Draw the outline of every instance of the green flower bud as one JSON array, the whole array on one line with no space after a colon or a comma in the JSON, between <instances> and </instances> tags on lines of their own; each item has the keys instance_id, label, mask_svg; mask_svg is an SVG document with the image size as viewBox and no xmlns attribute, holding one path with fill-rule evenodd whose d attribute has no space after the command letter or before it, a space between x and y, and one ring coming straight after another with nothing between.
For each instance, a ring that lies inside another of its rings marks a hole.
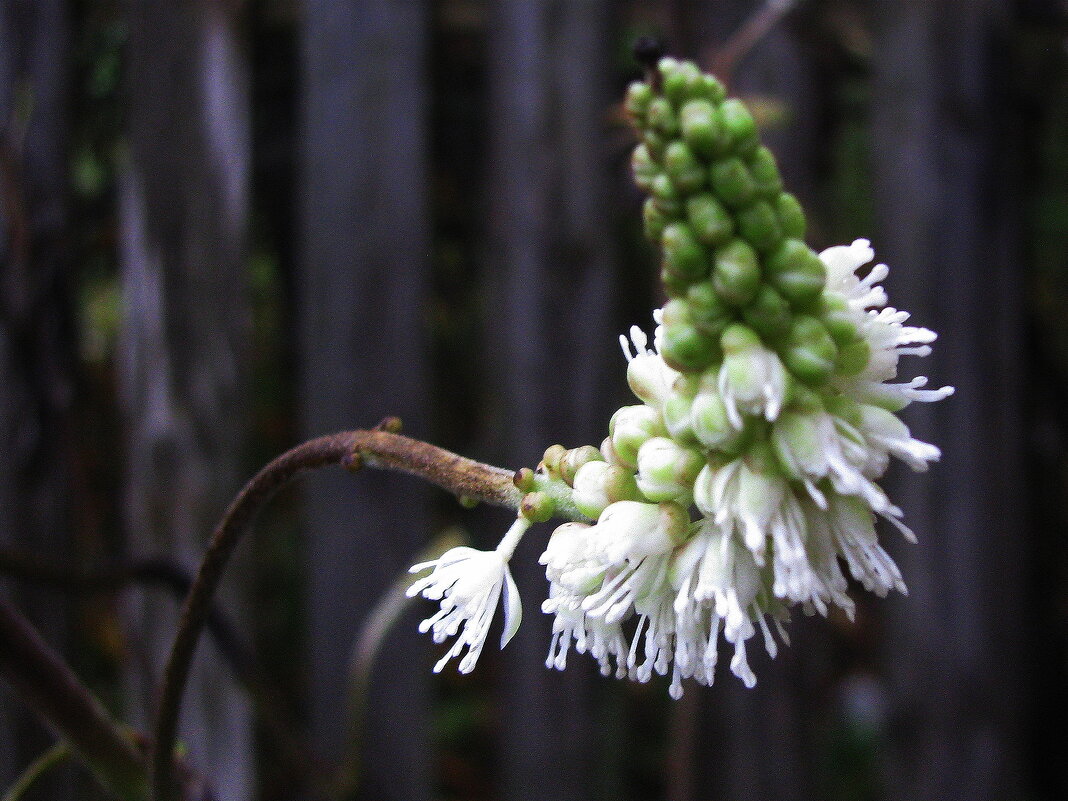
<instances>
[{"instance_id":1,"label":"green flower bud","mask_svg":"<svg viewBox=\"0 0 1068 801\"><path fill-rule=\"evenodd\" d=\"M697 445L697 441L691 428L690 421L691 409L693 398L685 394L675 393L665 402L663 411L664 423L671 438L677 442L686 446Z\"/></svg>"},{"instance_id":2,"label":"green flower bud","mask_svg":"<svg viewBox=\"0 0 1068 801\"><path fill-rule=\"evenodd\" d=\"M760 285L761 273L756 251L742 240L735 240L715 252L713 267L713 284L716 291L725 302L736 306L745 305L754 298Z\"/></svg>"},{"instance_id":3,"label":"green flower bud","mask_svg":"<svg viewBox=\"0 0 1068 801\"><path fill-rule=\"evenodd\" d=\"M645 191L650 191L654 180L661 171L660 167L653 159L646 144L642 143L637 146L632 153L631 164L635 182L638 187Z\"/></svg>"},{"instance_id":4,"label":"green flower bud","mask_svg":"<svg viewBox=\"0 0 1068 801\"><path fill-rule=\"evenodd\" d=\"M691 100L683 105L679 113L682 136L693 151L707 159L710 159L725 152L727 141L718 113L713 105L706 100Z\"/></svg>"},{"instance_id":5,"label":"green flower bud","mask_svg":"<svg viewBox=\"0 0 1068 801\"><path fill-rule=\"evenodd\" d=\"M554 444L545 450L541 464L549 475L554 478L560 478L561 474L560 469L560 463L568 450L559 444Z\"/></svg>"},{"instance_id":6,"label":"green flower bud","mask_svg":"<svg viewBox=\"0 0 1068 801\"><path fill-rule=\"evenodd\" d=\"M693 324L664 325L660 353L665 362L673 368L680 371L691 372L702 370L710 365L716 357L715 338L698 330Z\"/></svg>"},{"instance_id":7,"label":"green flower bud","mask_svg":"<svg viewBox=\"0 0 1068 801\"><path fill-rule=\"evenodd\" d=\"M561 476L567 485L572 486L576 472L581 466L591 461L603 461L603 457L598 449L590 445L568 450L558 464Z\"/></svg>"},{"instance_id":8,"label":"green flower bud","mask_svg":"<svg viewBox=\"0 0 1068 801\"><path fill-rule=\"evenodd\" d=\"M747 152L756 146L756 126L753 117L743 102L734 98L724 100L719 109L724 128L728 135L732 148L740 152Z\"/></svg>"},{"instance_id":9,"label":"green flower bud","mask_svg":"<svg viewBox=\"0 0 1068 801\"><path fill-rule=\"evenodd\" d=\"M793 413L783 413L772 426L771 443L776 459L784 472L793 480L802 480L806 475L819 474L826 465L825 449L815 419L809 415Z\"/></svg>"},{"instance_id":10,"label":"green flower bud","mask_svg":"<svg viewBox=\"0 0 1068 801\"><path fill-rule=\"evenodd\" d=\"M664 163L666 171L674 184L680 192L689 194L697 191L704 186L706 178L706 169L686 143L681 141L674 141L667 145L664 155Z\"/></svg>"},{"instance_id":11,"label":"green flower bud","mask_svg":"<svg viewBox=\"0 0 1068 801\"><path fill-rule=\"evenodd\" d=\"M860 374L869 364L871 357L871 348L867 341L861 338L857 338L839 347L838 358L836 364L837 372L845 376L854 376Z\"/></svg>"},{"instance_id":12,"label":"green flower bud","mask_svg":"<svg viewBox=\"0 0 1068 801\"><path fill-rule=\"evenodd\" d=\"M727 328L721 336L721 345L725 354L731 355L739 353L752 348L762 347L762 343L759 337L752 329L740 324L734 324Z\"/></svg>"},{"instance_id":13,"label":"green flower bud","mask_svg":"<svg viewBox=\"0 0 1068 801\"><path fill-rule=\"evenodd\" d=\"M777 215L769 204L764 201L759 201L738 212L738 225L740 235L752 245L759 252L767 252L779 244L783 236Z\"/></svg>"},{"instance_id":14,"label":"green flower bud","mask_svg":"<svg viewBox=\"0 0 1068 801\"><path fill-rule=\"evenodd\" d=\"M701 78L701 72L693 62L683 61L672 67L661 68L663 91L666 97L673 103L677 105L683 103L697 86Z\"/></svg>"},{"instance_id":15,"label":"green flower bud","mask_svg":"<svg viewBox=\"0 0 1068 801\"><path fill-rule=\"evenodd\" d=\"M741 159L734 157L714 163L710 169L710 179L713 190L720 200L729 207L735 209L744 207L755 199L757 192L756 185L751 175Z\"/></svg>"},{"instance_id":16,"label":"green flower bud","mask_svg":"<svg viewBox=\"0 0 1068 801\"><path fill-rule=\"evenodd\" d=\"M778 339L786 334L790 329L792 318L790 305L774 288L767 284L762 284L759 289L752 303L743 310L742 315L745 322L763 338L769 340Z\"/></svg>"},{"instance_id":17,"label":"green flower bud","mask_svg":"<svg viewBox=\"0 0 1068 801\"><path fill-rule=\"evenodd\" d=\"M719 104L725 99L726 95L725 89L720 81L711 74L702 74L699 81L693 86L691 92L694 97L709 101L714 104Z\"/></svg>"},{"instance_id":18,"label":"green flower bud","mask_svg":"<svg viewBox=\"0 0 1068 801\"><path fill-rule=\"evenodd\" d=\"M639 125L643 122L649 106L654 97L653 89L646 81L636 81L629 85L626 94L624 105L624 109L635 125Z\"/></svg>"},{"instance_id":19,"label":"green flower bud","mask_svg":"<svg viewBox=\"0 0 1068 801\"><path fill-rule=\"evenodd\" d=\"M694 400L691 407L691 426L694 434L702 445L712 450L720 450L739 439L739 432L731 425L723 399L716 392L700 392Z\"/></svg>"},{"instance_id":20,"label":"green flower bud","mask_svg":"<svg viewBox=\"0 0 1068 801\"><path fill-rule=\"evenodd\" d=\"M650 189L652 196L658 200L668 204L677 204L681 199L677 188L668 175L664 172L658 172L652 179Z\"/></svg>"},{"instance_id":21,"label":"green flower bud","mask_svg":"<svg viewBox=\"0 0 1068 801\"><path fill-rule=\"evenodd\" d=\"M806 232L806 220L802 206L795 196L789 193L781 192L775 200L775 208L784 236L795 239L803 240Z\"/></svg>"},{"instance_id":22,"label":"green flower bud","mask_svg":"<svg viewBox=\"0 0 1068 801\"><path fill-rule=\"evenodd\" d=\"M574 491L572 495L572 499L579 511L588 517L596 519L610 503L605 487L611 467L608 462L590 462L580 468L574 479Z\"/></svg>"},{"instance_id":23,"label":"green flower bud","mask_svg":"<svg viewBox=\"0 0 1068 801\"><path fill-rule=\"evenodd\" d=\"M809 315L801 315L795 318L782 354L783 361L788 370L799 380L810 385L822 384L833 374L838 353L836 345L827 330L819 320Z\"/></svg>"},{"instance_id":24,"label":"green flower bud","mask_svg":"<svg viewBox=\"0 0 1068 801\"><path fill-rule=\"evenodd\" d=\"M670 298L681 298L685 296L690 285L690 281L674 275L665 268L661 268L660 277L666 295Z\"/></svg>"},{"instance_id":25,"label":"green flower bud","mask_svg":"<svg viewBox=\"0 0 1068 801\"><path fill-rule=\"evenodd\" d=\"M555 501L545 492L538 491L526 494L521 501L519 512L523 518L535 523L549 521L555 512Z\"/></svg>"},{"instance_id":26,"label":"green flower bud","mask_svg":"<svg viewBox=\"0 0 1068 801\"><path fill-rule=\"evenodd\" d=\"M796 239L786 239L766 260L767 278L780 293L793 304L802 305L810 303L820 295L824 287L826 276L825 267L817 255L801 241Z\"/></svg>"},{"instance_id":27,"label":"green flower bud","mask_svg":"<svg viewBox=\"0 0 1068 801\"><path fill-rule=\"evenodd\" d=\"M733 218L727 210L713 195L705 193L692 196L686 203L687 218L697 238L706 245L714 247L724 244L733 236L735 226Z\"/></svg>"},{"instance_id":28,"label":"green flower bud","mask_svg":"<svg viewBox=\"0 0 1068 801\"><path fill-rule=\"evenodd\" d=\"M844 395L831 395L823 401L828 412L836 417L840 418L856 428L862 424L863 418L863 412L862 405L854 399Z\"/></svg>"},{"instance_id":29,"label":"green flower bud","mask_svg":"<svg viewBox=\"0 0 1068 801\"><path fill-rule=\"evenodd\" d=\"M633 468L637 467L637 453L642 444L653 436L664 436L667 432L659 414L655 409L646 405L623 406L613 414L609 426L609 433L616 457L620 462Z\"/></svg>"},{"instance_id":30,"label":"green flower bud","mask_svg":"<svg viewBox=\"0 0 1068 801\"><path fill-rule=\"evenodd\" d=\"M647 120L650 127L657 132L668 138L674 138L679 132L679 121L670 101L664 97L656 97L650 103L647 114Z\"/></svg>"},{"instance_id":31,"label":"green flower bud","mask_svg":"<svg viewBox=\"0 0 1068 801\"><path fill-rule=\"evenodd\" d=\"M688 226L682 223L672 223L665 228L661 238L663 249L665 270L672 275L688 282L700 280L708 275L709 265L709 258L703 247L699 244Z\"/></svg>"},{"instance_id":32,"label":"green flower bud","mask_svg":"<svg viewBox=\"0 0 1068 801\"><path fill-rule=\"evenodd\" d=\"M691 285L687 291L686 300L691 320L698 329L717 338L726 326L733 322L733 312L716 291L712 281L707 280Z\"/></svg>"},{"instance_id":33,"label":"green flower bud","mask_svg":"<svg viewBox=\"0 0 1068 801\"><path fill-rule=\"evenodd\" d=\"M604 485L606 495L612 503L623 501L642 501L642 495L637 487L635 473L631 470L613 464L608 471Z\"/></svg>"},{"instance_id":34,"label":"green flower bud","mask_svg":"<svg viewBox=\"0 0 1068 801\"><path fill-rule=\"evenodd\" d=\"M815 414L824 410L824 404L820 394L800 383L792 381L789 394L791 408L795 411L804 414Z\"/></svg>"},{"instance_id":35,"label":"green flower bud","mask_svg":"<svg viewBox=\"0 0 1068 801\"><path fill-rule=\"evenodd\" d=\"M660 205L656 202L655 198L650 197L645 200L643 207L643 214L644 228L646 236L649 240L659 242L665 228L671 218L661 210Z\"/></svg>"},{"instance_id":36,"label":"green flower bud","mask_svg":"<svg viewBox=\"0 0 1068 801\"><path fill-rule=\"evenodd\" d=\"M638 461L637 487L648 500L657 502L685 499L691 494L694 480L705 463L702 454L695 450L683 447L670 438L660 437L648 440L639 450Z\"/></svg>"},{"instance_id":37,"label":"green flower bud","mask_svg":"<svg viewBox=\"0 0 1068 801\"><path fill-rule=\"evenodd\" d=\"M834 292L825 292L821 300L820 308L822 321L837 344L841 347L853 341L858 335L855 314L852 310L843 296Z\"/></svg>"},{"instance_id":38,"label":"green flower bud","mask_svg":"<svg viewBox=\"0 0 1068 801\"><path fill-rule=\"evenodd\" d=\"M666 146L670 138L650 128L646 128L642 135L642 141L646 146L652 156L656 159L662 158Z\"/></svg>"},{"instance_id":39,"label":"green flower bud","mask_svg":"<svg viewBox=\"0 0 1068 801\"><path fill-rule=\"evenodd\" d=\"M773 198L781 192L782 182L774 155L767 147L759 146L749 159L748 166L759 193L766 197Z\"/></svg>"}]
</instances>

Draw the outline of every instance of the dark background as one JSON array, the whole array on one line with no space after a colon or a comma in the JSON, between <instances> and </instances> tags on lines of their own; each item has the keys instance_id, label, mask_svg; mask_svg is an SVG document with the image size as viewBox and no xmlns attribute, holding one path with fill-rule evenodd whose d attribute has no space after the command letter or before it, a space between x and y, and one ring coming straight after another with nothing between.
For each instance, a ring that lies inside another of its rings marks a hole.
<instances>
[{"instance_id":1,"label":"dark background","mask_svg":"<svg viewBox=\"0 0 1068 801\"><path fill-rule=\"evenodd\" d=\"M0 590L15 600L118 715L145 729L181 593L216 517L256 466L306 437L402 416L407 433L509 468L535 465L546 445L600 443L611 411L629 400L616 336L634 322L648 328L656 297L656 256L640 237L640 196L627 175L630 136L617 104L636 73L629 46L638 34L664 35L674 53L699 59L751 103L790 187L805 202L815 248L867 237L891 268L890 301L942 335L923 372L958 389L953 399L905 414L916 435L941 445L945 458L925 477L891 474L892 493L921 539L912 547L886 532L912 592L885 601L860 595L857 621L794 618L790 649L755 665L760 684L748 692L730 674L672 704L662 683L645 686L602 679L579 657L561 674L543 668L550 620L537 610L546 588L536 557L551 526L534 529L514 562L527 620L504 654L486 652L472 676L430 674L438 648L416 634L417 604L383 642L371 683L361 797L372 799L914 801L1036 801L1068 798L1066 444L1068 412L1068 5L1054 0L804 0L749 46L737 33L774 10L754 0L259 0L76 0L0 0ZM304 798L343 754L349 716L343 702L353 641L378 597L433 537L453 526L488 544L509 522L501 510L462 511L453 499L403 476L316 474L275 500L238 556L219 606L226 620L201 647L180 736L223 800ZM0 690L0 786L6 786L52 739L6 689ZM69 769L47 779L27 798L93 798L87 777ZM81 579L148 560L157 567L118 587Z\"/></svg>"}]
</instances>

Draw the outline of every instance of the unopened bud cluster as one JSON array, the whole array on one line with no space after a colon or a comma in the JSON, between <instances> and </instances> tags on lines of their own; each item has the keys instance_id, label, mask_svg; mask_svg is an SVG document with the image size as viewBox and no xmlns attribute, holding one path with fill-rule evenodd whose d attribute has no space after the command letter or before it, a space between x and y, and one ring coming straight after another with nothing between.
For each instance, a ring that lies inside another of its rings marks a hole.
<instances>
[{"instance_id":1,"label":"unopened bud cluster","mask_svg":"<svg viewBox=\"0 0 1068 801\"><path fill-rule=\"evenodd\" d=\"M685 678L712 683L721 635L735 648L730 669L750 686L755 682L745 645L758 631L772 657L793 604L825 615L833 605L852 615L846 574L880 595L906 588L897 566L878 542L874 519L879 515L913 537L878 483L894 455L920 471L940 456L937 447L916 440L895 413L913 401L936 401L953 389L925 390L926 378L893 384L901 355L928 355L934 332L905 325L909 314L890 308L880 283L888 274L864 239L817 254L804 243L805 216L795 197L784 191L774 156L759 143L754 119L741 101L726 98L722 84L690 63L663 58L645 81L630 86L625 108L640 138L632 159L636 182L649 193L644 212L646 234L660 246L662 279L669 301L653 315L657 325L652 344L637 326L622 340L630 386L640 403L617 410L601 447L548 448L536 476L540 486L593 521L567 523L555 530L541 559L551 588L542 610L555 616L548 665L563 669L570 648L597 658L603 672L647 681L654 673L671 676L670 693L678 698Z\"/></svg>"}]
</instances>

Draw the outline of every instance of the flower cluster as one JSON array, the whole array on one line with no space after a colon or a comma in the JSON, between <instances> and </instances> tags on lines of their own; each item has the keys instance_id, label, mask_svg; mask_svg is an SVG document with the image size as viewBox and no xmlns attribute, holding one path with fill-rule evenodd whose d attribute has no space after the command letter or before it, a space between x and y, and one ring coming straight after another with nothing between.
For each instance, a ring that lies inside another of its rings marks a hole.
<instances>
[{"instance_id":1,"label":"flower cluster","mask_svg":"<svg viewBox=\"0 0 1068 801\"><path fill-rule=\"evenodd\" d=\"M572 649L596 658L604 674L646 681L654 674L670 675L670 694L679 698L683 679L713 682L721 636L734 648L730 668L749 687L757 681L747 658L747 643L759 631L766 651L774 656L792 605L824 615L834 606L852 616L847 574L877 595L906 590L899 569L879 542L874 523L880 516L913 540L899 510L878 484L893 455L920 471L941 455L935 446L916 440L895 413L913 401L936 401L953 389L925 390L925 378L895 383L900 356L929 354L934 332L906 324L909 314L889 307L880 283L888 274L864 239L817 254L804 243L805 217L795 197L784 192L773 154L759 144L753 119L741 102L726 98L719 82L690 63L664 58L646 81L631 85L625 107L641 138L632 158L636 181L651 194L645 206L645 233L662 247L662 277L669 300L656 314L653 342L636 326L622 342L630 387L640 403L617 410L601 448L549 448L539 469L541 479L561 489L588 522L569 522L555 529L541 558L550 586L542 611L555 616L548 665L562 670ZM446 659L468 648L459 668L469 671L481 649L502 585L518 605L506 564L516 538L513 531L496 551L447 554L411 591L442 602L442 609L423 624L439 640L460 633ZM510 606L505 635L512 633L519 614Z\"/></svg>"}]
</instances>

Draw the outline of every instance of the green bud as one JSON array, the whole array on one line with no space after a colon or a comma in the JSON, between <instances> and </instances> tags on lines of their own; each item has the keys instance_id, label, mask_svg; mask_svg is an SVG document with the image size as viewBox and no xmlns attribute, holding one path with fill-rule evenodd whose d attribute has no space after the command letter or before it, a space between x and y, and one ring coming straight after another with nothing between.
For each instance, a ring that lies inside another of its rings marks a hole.
<instances>
[{"instance_id":1,"label":"green bud","mask_svg":"<svg viewBox=\"0 0 1068 801\"><path fill-rule=\"evenodd\" d=\"M753 117L743 102L734 97L723 102L719 109L724 128L728 135L732 148L740 152L749 152L756 144L756 126Z\"/></svg>"},{"instance_id":2,"label":"green bud","mask_svg":"<svg viewBox=\"0 0 1068 801\"><path fill-rule=\"evenodd\" d=\"M637 486L635 474L632 470L614 465L608 471L604 485L605 492L610 502L614 503L620 501L628 500L635 501L641 500L642 496Z\"/></svg>"},{"instance_id":3,"label":"green bud","mask_svg":"<svg viewBox=\"0 0 1068 801\"><path fill-rule=\"evenodd\" d=\"M673 274L665 268L661 268L660 277L666 296L673 299L685 297L691 282Z\"/></svg>"},{"instance_id":4,"label":"green bud","mask_svg":"<svg viewBox=\"0 0 1068 801\"><path fill-rule=\"evenodd\" d=\"M644 119L649 106L654 97L653 89L646 81L636 81L629 85L626 94L624 105L624 109L635 125L640 125Z\"/></svg>"},{"instance_id":5,"label":"green bud","mask_svg":"<svg viewBox=\"0 0 1068 801\"><path fill-rule=\"evenodd\" d=\"M599 450L593 446L588 445L568 450L559 463L560 475L569 486L573 486L574 476L580 467L590 461L603 461L603 457Z\"/></svg>"},{"instance_id":6,"label":"green bud","mask_svg":"<svg viewBox=\"0 0 1068 801\"><path fill-rule=\"evenodd\" d=\"M650 128L646 128L642 135L642 140L653 157L657 159L662 158L666 146L670 138Z\"/></svg>"},{"instance_id":7,"label":"green bud","mask_svg":"<svg viewBox=\"0 0 1068 801\"><path fill-rule=\"evenodd\" d=\"M738 225L740 235L752 245L757 250L763 253L769 251L782 241L782 232L777 215L769 204L764 201L759 201L738 212Z\"/></svg>"},{"instance_id":8,"label":"green bud","mask_svg":"<svg viewBox=\"0 0 1068 801\"><path fill-rule=\"evenodd\" d=\"M775 208L784 236L796 239L803 240L806 232L806 221L803 209L797 198L789 193L781 192L775 200Z\"/></svg>"},{"instance_id":9,"label":"green bud","mask_svg":"<svg viewBox=\"0 0 1068 801\"><path fill-rule=\"evenodd\" d=\"M664 172L659 172L652 178L650 189L652 196L658 200L667 203L678 203L681 199L677 188L668 175Z\"/></svg>"},{"instance_id":10,"label":"green bud","mask_svg":"<svg viewBox=\"0 0 1068 801\"><path fill-rule=\"evenodd\" d=\"M822 298L821 307L821 318L831 336L840 347L845 345L857 338L858 334L855 322L855 316L844 297L836 293L825 293Z\"/></svg>"},{"instance_id":11,"label":"green bud","mask_svg":"<svg viewBox=\"0 0 1068 801\"><path fill-rule=\"evenodd\" d=\"M554 478L560 478L560 462L568 450L559 444L554 444L545 450L541 464L545 469L548 474Z\"/></svg>"},{"instance_id":12,"label":"green bud","mask_svg":"<svg viewBox=\"0 0 1068 801\"><path fill-rule=\"evenodd\" d=\"M792 381L790 385L789 398L789 405L796 411L803 414L814 414L824 410L824 404L821 395L817 392L796 381Z\"/></svg>"},{"instance_id":13,"label":"green bud","mask_svg":"<svg viewBox=\"0 0 1068 801\"><path fill-rule=\"evenodd\" d=\"M664 404L664 423L671 438L683 445L690 446L697 446L697 441L690 426L690 417L692 398L682 394L673 394Z\"/></svg>"},{"instance_id":14,"label":"green bud","mask_svg":"<svg viewBox=\"0 0 1068 801\"><path fill-rule=\"evenodd\" d=\"M847 376L859 375L868 365L871 357L871 348L867 341L861 338L857 338L839 347L837 363L837 369L840 374Z\"/></svg>"},{"instance_id":15,"label":"green bud","mask_svg":"<svg viewBox=\"0 0 1068 801\"><path fill-rule=\"evenodd\" d=\"M701 444L712 450L719 450L738 439L739 433L729 422L726 407L721 397L716 392L702 392L694 399L691 409L691 426L694 434Z\"/></svg>"},{"instance_id":16,"label":"green bud","mask_svg":"<svg viewBox=\"0 0 1068 801\"><path fill-rule=\"evenodd\" d=\"M726 96L726 92L721 82L713 76L709 74L702 74L699 80L692 88L692 93L694 97L710 101L711 103L718 104L722 102Z\"/></svg>"},{"instance_id":17,"label":"green bud","mask_svg":"<svg viewBox=\"0 0 1068 801\"><path fill-rule=\"evenodd\" d=\"M555 503L551 497L544 492L538 491L530 493L523 497L519 510L522 517L534 523L543 522L550 520L555 511Z\"/></svg>"},{"instance_id":18,"label":"green bud","mask_svg":"<svg viewBox=\"0 0 1068 801\"><path fill-rule=\"evenodd\" d=\"M679 121L670 101L664 97L656 97L650 103L647 114L647 120L650 127L667 138L674 138L679 132Z\"/></svg>"},{"instance_id":19,"label":"green bud","mask_svg":"<svg viewBox=\"0 0 1068 801\"><path fill-rule=\"evenodd\" d=\"M766 197L773 197L782 191L782 182L774 155L767 147L759 146L748 160L748 166L759 193Z\"/></svg>"},{"instance_id":20,"label":"green bud","mask_svg":"<svg viewBox=\"0 0 1068 801\"><path fill-rule=\"evenodd\" d=\"M638 455L638 468L637 487L647 499L654 502L669 501L688 496L692 491L693 483L705 463L701 453L693 449L683 447L672 439L663 437L649 439L641 448Z\"/></svg>"},{"instance_id":21,"label":"green bud","mask_svg":"<svg viewBox=\"0 0 1068 801\"><path fill-rule=\"evenodd\" d=\"M742 240L735 240L715 252L713 268L713 284L716 291L725 302L736 306L745 305L754 298L760 285L761 274L756 251Z\"/></svg>"},{"instance_id":22,"label":"green bud","mask_svg":"<svg viewBox=\"0 0 1068 801\"><path fill-rule=\"evenodd\" d=\"M684 104L679 113L682 136L695 153L710 159L725 152L726 144L725 134L718 113L712 103L705 100L692 100Z\"/></svg>"},{"instance_id":23,"label":"green bud","mask_svg":"<svg viewBox=\"0 0 1068 801\"><path fill-rule=\"evenodd\" d=\"M648 197L643 204L643 215L645 234L648 239L655 242L660 241L664 229L670 220L670 217L661 210L660 206L653 197Z\"/></svg>"},{"instance_id":24,"label":"green bud","mask_svg":"<svg viewBox=\"0 0 1068 801\"><path fill-rule=\"evenodd\" d=\"M676 187L680 192L689 194L697 191L704 186L706 178L706 169L686 143L676 140L667 145L664 155L664 165L667 173Z\"/></svg>"},{"instance_id":25,"label":"green bud","mask_svg":"<svg viewBox=\"0 0 1068 801\"><path fill-rule=\"evenodd\" d=\"M790 305L774 288L767 284L762 284L759 289L752 303L744 309L742 315L745 322L749 325L764 339L773 340L784 336L790 329L792 318Z\"/></svg>"},{"instance_id":26,"label":"green bud","mask_svg":"<svg viewBox=\"0 0 1068 801\"><path fill-rule=\"evenodd\" d=\"M799 480L803 478L809 473L819 472L818 468L826 464L823 445L816 422L811 416L794 413L784 413L774 422L770 441L776 458L783 471L792 479ZM811 467L809 471L804 470L806 466Z\"/></svg>"},{"instance_id":27,"label":"green bud","mask_svg":"<svg viewBox=\"0 0 1068 801\"><path fill-rule=\"evenodd\" d=\"M824 400L827 411L833 415L844 420L854 427L858 427L862 424L863 414L862 405L855 400L844 395L832 395Z\"/></svg>"},{"instance_id":28,"label":"green bud","mask_svg":"<svg viewBox=\"0 0 1068 801\"><path fill-rule=\"evenodd\" d=\"M836 345L827 330L817 318L807 315L799 315L794 321L782 354L783 361L788 370L799 380L810 385L818 385L824 382L833 374L838 353Z\"/></svg>"},{"instance_id":29,"label":"green bud","mask_svg":"<svg viewBox=\"0 0 1068 801\"><path fill-rule=\"evenodd\" d=\"M660 167L653 159L646 144L641 143L632 152L631 164L635 182L639 188L645 191L650 191L654 180L661 171Z\"/></svg>"},{"instance_id":30,"label":"green bud","mask_svg":"<svg viewBox=\"0 0 1068 801\"><path fill-rule=\"evenodd\" d=\"M704 244L714 247L724 244L733 236L735 225L732 216L722 204L711 194L704 193L690 197L686 204L687 218L697 238Z\"/></svg>"},{"instance_id":31,"label":"green bud","mask_svg":"<svg viewBox=\"0 0 1068 801\"><path fill-rule=\"evenodd\" d=\"M614 413L609 423L609 434L615 455L620 463L636 469L638 450L645 441L654 436L662 436L667 432L658 412L648 405L635 405L621 408Z\"/></svg>"},{"instance_id":32,"label":"green bud","mask_svg":"<svg viewBox=\"0 0 1068 801\"><path fill-rule=\"evenodd\" d=\"M741 324L733 324L726 329L721 336L721 346L725 354L732 355L740 353L751 348L762 347L762 343L758 335L751 329Z\"/></svg>"},{"instance_id":33,"label":"green bud","mask_svg":"<svg viewBox=\"0 0 1068 801\"><path fill-rule=\"evenodd\" d=\"M707 277L709 266L709 259L707 253L694 237L689 227L682 223L671 223L664 229L661 239L664 256L664 268L670 274L689 283Z\"/></svg>"},{"instance_id":34,"label":"green bud","mask_svg":"<svg viewBox=\"0 0 1068 801\"><path fill-rule=\"evenodd\" d=\"M754 200L757 192L755 183L751 175L741 159L734 157L714 163L710 169L710 177L712 188L720 200L729 207L735 209L746 206Z\"/></svg>"},{"instance_id":35,"label":"green bud","mask_svg":"<svg viewBox=\"0 0 1068 801\"><path fill-rule=\"evenodd\" d=\"M802 305L810 303L818 298L824 287L826 276L825 267L817 255L801 241L796 239L787 239L771 254L766 263L768 280L792 304Z\"/></svg>"},{"instance_id":36,"label":"green bud","mask_svg":"<svg viewBox=\"0 0 1068 801\"><path fill-rule=\"evenodd\" d=\"M714 338L698 330L693 324L664 325L660 354L665 362L674 369L685 372L693 372L702 370L711 364L717 356Z\"/></svg>"},{"instance_id":37,"label":"green bud","mask_svg":"<svg viewBox=\"0 0 1068 801\"><path fill-rule=\"evenodd\" d=\"M666 97L673 103L677 105L683 103L696 87L700 81L701 73L699 69L693 62L684 61L666 70L660 69L663 77L663 91Z\"/></svg>"},{"instance_id":38,"label":"green bud","mask_svg":"<svg viewBox=\"0 0 1068 801\"><path fill-rule=\"evenodd\" d=\"M716 291L712 281L702 281L692 285L688 288L686 298L690 317L693 324L700 330L717 338L726 326L733 321L733 312Z\"/></svg>"}]
</instances>

